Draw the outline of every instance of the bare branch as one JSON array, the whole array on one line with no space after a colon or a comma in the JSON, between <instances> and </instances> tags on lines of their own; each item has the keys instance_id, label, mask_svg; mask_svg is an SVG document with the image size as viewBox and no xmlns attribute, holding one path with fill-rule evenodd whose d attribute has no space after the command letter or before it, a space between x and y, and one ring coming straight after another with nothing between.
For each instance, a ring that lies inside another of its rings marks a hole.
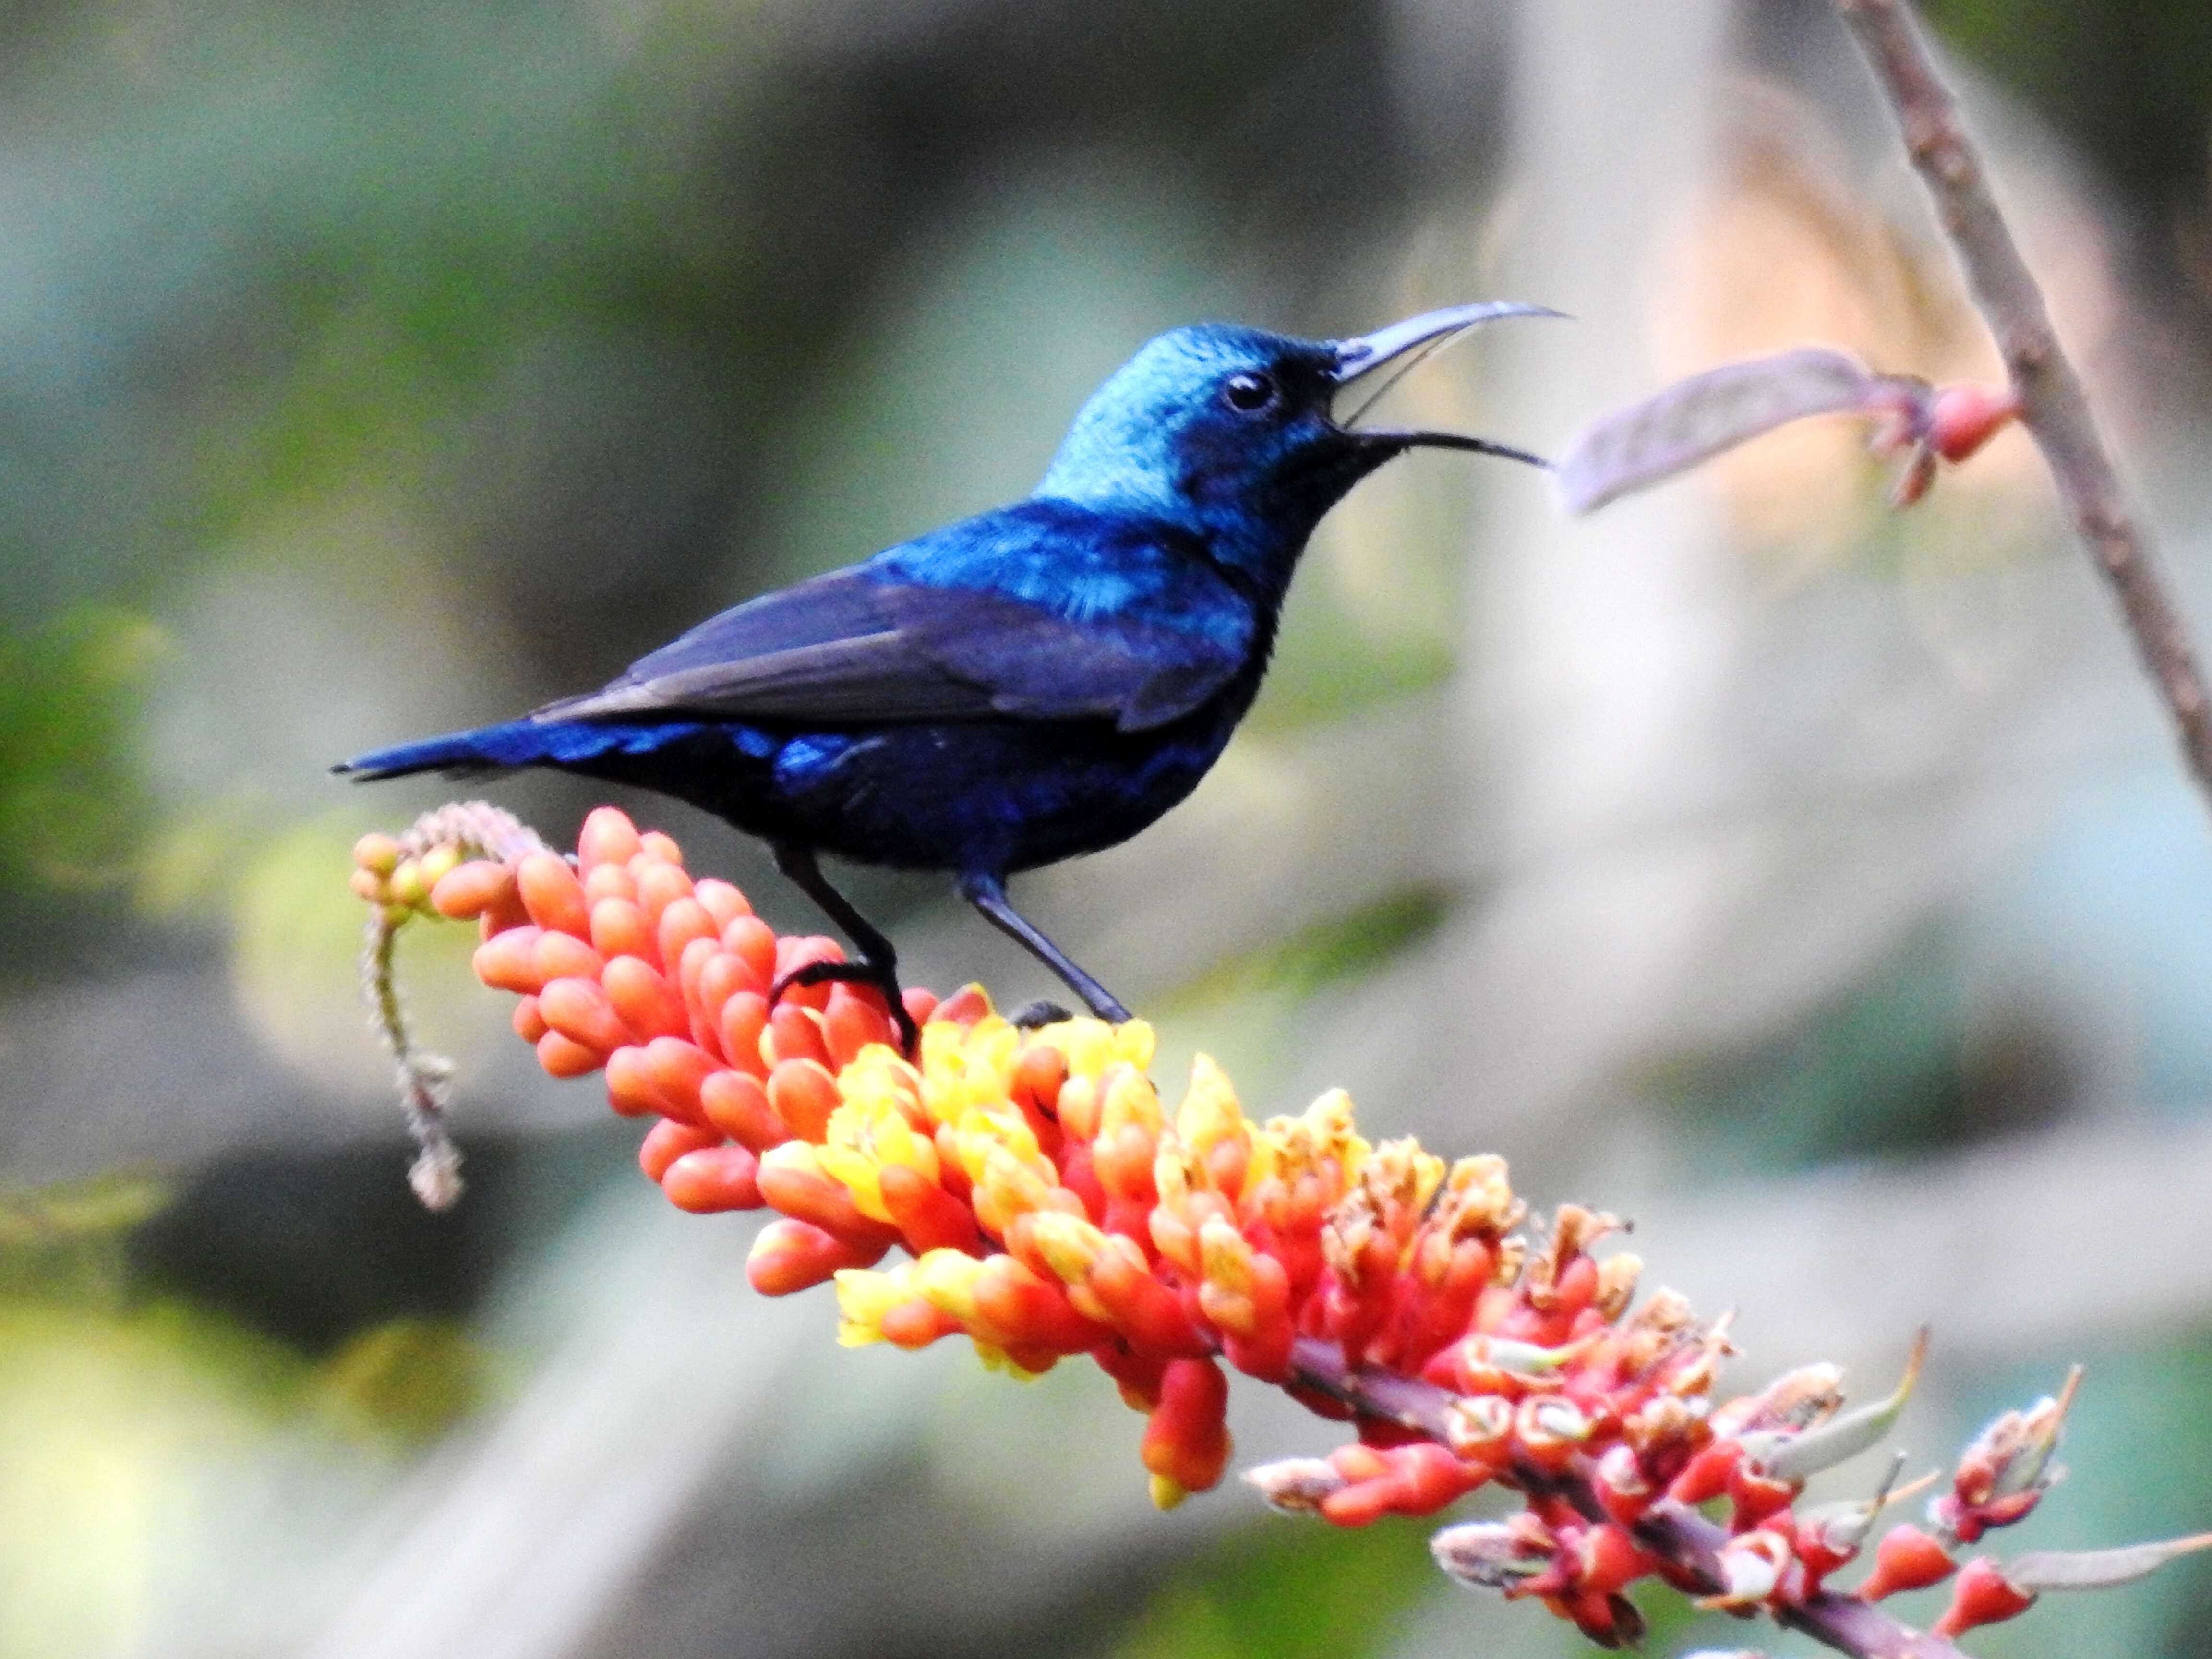
<instances>
[{"instance_id":1,"label":"bare branch","mask_svg":"<svg viewBox=\"0 0 2212 1659\"><path fill-rule=\"evenodd\" d=\"M1836 0L1837 9L1859 43L1898 117L1911 159L1932 196L1940 222L1963 267L1973 297L2000 349L2027 427L2041 450L2078 534L2112 587L2142 661L2178 724L2185 760L2201 788L2212 796L2212 714L2202 672L2174 597L2104 443L2079 375L2058 343L2042 293L2025 263L1989 185L1984 165L1919 27L1903 0Z\"/></svg>"}]
</instances>

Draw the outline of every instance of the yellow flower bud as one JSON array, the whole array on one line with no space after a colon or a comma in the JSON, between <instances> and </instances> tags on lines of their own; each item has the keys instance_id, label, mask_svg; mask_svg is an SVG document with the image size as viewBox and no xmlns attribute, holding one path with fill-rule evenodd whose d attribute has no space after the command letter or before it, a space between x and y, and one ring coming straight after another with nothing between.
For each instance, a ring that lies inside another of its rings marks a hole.
<instances>
[{"instance_id":1,"label":"yellow flower bud","mask_svg":"<svg viewBox=\"0 0 2212 1659\"><path fill-rule=\"evenodd\" d=\"M399 862L400 850L398 843L392 837L384 834L372 833L362 836L354 845L353 856L357 867L381 877L389 877Z\"/></svg>"}]
</instances>

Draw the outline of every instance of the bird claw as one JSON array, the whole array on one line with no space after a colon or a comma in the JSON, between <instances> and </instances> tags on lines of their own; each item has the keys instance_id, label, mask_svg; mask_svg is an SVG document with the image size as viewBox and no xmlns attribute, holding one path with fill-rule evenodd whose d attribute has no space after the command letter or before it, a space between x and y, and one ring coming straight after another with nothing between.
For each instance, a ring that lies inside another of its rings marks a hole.
<instances>
[{"instance_id":1,"label":"bird claw","mask_svg":"<svg viewBox=\"0 0 2212 1659\"><path fill-rule=\"evenodd\" d=\"M787 990L830 982L872 986L880 992L899 1036L902 1054L911 1061L919 1054L919 1029L906 1006L894 971L865 962L817 961L805 963L776 978L769 990L768 1003L772 1012Z\"/></svg>"},{"instance_id":2,"label":"bird claw","mask_svg":"<svg viewBox=\"0 0 2212 1659\"><path fill-rule=\"evenodd\" d=\"M1031 1030L1050 1024L1065 1022L1073 1018L1070 1010L1048 999L1037 999L1023 1005L1006 1016L1009 1024L1022 1030Z\"/></svg>"}]
</instances>

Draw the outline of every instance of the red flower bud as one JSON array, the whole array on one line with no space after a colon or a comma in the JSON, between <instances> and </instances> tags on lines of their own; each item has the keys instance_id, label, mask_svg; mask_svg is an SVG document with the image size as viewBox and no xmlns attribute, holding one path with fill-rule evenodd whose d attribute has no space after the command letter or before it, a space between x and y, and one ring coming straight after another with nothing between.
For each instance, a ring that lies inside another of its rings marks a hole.
<instances>
[{"instance_id":1,"label":"red flower bud","mask_svg":"<svg viewBox=\"0 0 2212 1659\"><path fill-rule=\"evenodd\" d=\"M2037 1600L2034 1595L2012 1583L1992 1559L1978 1557L1960 1571L1950 1607L1933 1628L1934 1634L1949 1640L1972 1628L2008 1620L2027 1610Z\"/></svg>"},{"instance_id":2,"label":"red flower bud","mask_svg":"<svg viewBox=\"0 0 2212 1659\"><path fill-rule=\"evenodd\" d=\"M1148 1419L1140 1452L1145 1467L1154 1475L1154 1500L1163 1508L1173 1506L1189 1492L1208 1490L1218 1482L1231 1455L1231 1443L1225 1423L1227 1382L1220 1369L1212 1359L1179 1359L1168 1363L1162 1374L1159 1403Z\"/></svg>"},{"instance_id":3,"label":"red flower bud","mask_svg":"<svg viewBox=\"0 0 2212 1659\"><path fill-rule=\"evenodd\" d=\"M1869 1603L1899 1592L1921 1589L1941 1581L1957 1570L1957 1563L1938 1541L1911 1523L1899 1523L1886 1534L1877 1548L1874 1570L1856 1593Z\"/></svg>"},{"instance_id":4,"label":"red flower bud","mask_svg":"<svg viewBox=\"0 0 2212 1659\"><path fill-rule=\"evenodd\" d=\"M1954 463L1964 461L2021 414L2020 398L2009 390L1997 392L1967 384L1942 386L1934 396L1928 436L1929 444L1946 460Z\"/></svg>"}]
</instances>

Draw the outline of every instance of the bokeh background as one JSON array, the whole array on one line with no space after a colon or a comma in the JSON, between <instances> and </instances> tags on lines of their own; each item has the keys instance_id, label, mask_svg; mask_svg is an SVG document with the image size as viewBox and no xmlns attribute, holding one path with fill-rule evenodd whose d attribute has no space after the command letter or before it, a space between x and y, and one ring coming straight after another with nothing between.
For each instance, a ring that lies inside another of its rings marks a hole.
<instances>
[{"instance_id":1,"label":"bokeh background","mask_svg":"<svg viewBox=\"0 0 2212 1659\"><path fill-rule=\"evenodd\" d=\"M1407 411L1554 452L1596 414L1712 362L1814 340L1940 379L1995 368L1861 67L1821 0L40 0L0 8L0 1656L538 1659L1092 1655L1123 1659L1530 1659L1574 1650L1565 1626L1446 1585L1411 1524L1347 1536L1267 1516L1234 1487L1155 1517L1133 1454L1139 1422L1075 1367L1018 1388L951 1350L840 1352L826 1294L763 1304L742 1282L750 1222L667 1210L591 1083L550 1083L465 974L466 940L416 930L403 967L429 1039L456 1055L470 1195L441 1218L413 1206L398 1111L356 997L347 846L444 798L434 782L353 789L325 775L337 757L584 689L711 610L1027 489L1085 392L1156 330L1211 315L1334 336L1474 296L1542 301L1580 320L1509 325L1409 379ZM2212 1525L2212 828L2026 444L2006 439L1901 517L1848 425L1809 425L1585 523L1564 522L1537 474L1430 453L1368 483L1316 538L1261 704L1197 798L1131 847L1026 882L1032 914L1161 1026L1167 1089L1203 1046L1266 1114L1346 1084L1371 1131L1504 1153L1539 1206L1574 1196L1633 1217L1652 1281L1741 1311L1741 1382L1829 1356L1878 1392L1924 1320L1937 1346L1903 1438L1927 1462L2087 1360L2067 1483L2019 1544L2112 1543ZM2198 0L1945 0L1933 7L2028 244L2199 619L2212 619L2212 13ZM1978 1642L1989 1655L2202 1655L2212 1574L2185 1567L2126 1594L2054 1603ZM984 977L1010 1001L1052 988L932 882L854 876L929 984ZM792 929L819 925L742 839L684 809L626 799ZM559 841L599 797L563 780L512 779L489 792ZM1248 1461L1329 1442L1255 1389L1236 1420ZM1740 1640L1655 1603L1657 1651Z\"/></svg>"}]
</instances>

